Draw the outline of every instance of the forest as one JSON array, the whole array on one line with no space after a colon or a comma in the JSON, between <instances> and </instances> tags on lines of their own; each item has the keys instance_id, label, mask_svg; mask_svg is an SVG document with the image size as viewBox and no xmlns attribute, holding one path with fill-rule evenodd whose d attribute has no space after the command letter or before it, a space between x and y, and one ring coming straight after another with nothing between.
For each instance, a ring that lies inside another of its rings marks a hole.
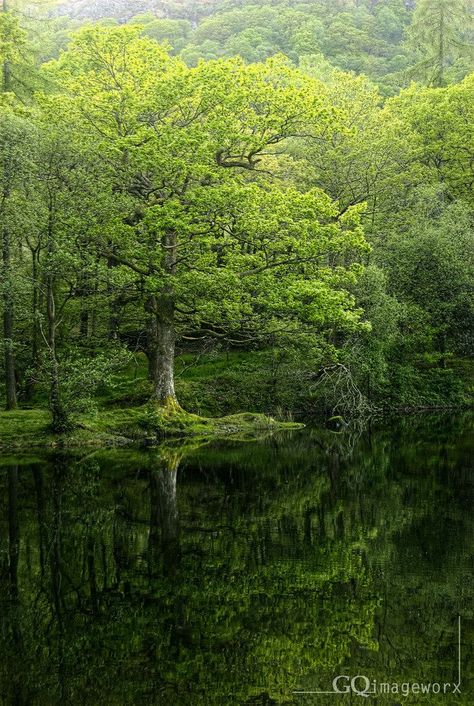
<instances>
[{"instance_id":1,"label":"forest","mask_svg":"<svg viewBox=\"0 0 474 706\"><path fill-rule=\"evenodd\" d=\"M419 410L468 407L472 402L474 113L473 6L471 0L285 0L273 2L255 0L40 2L2 0L0 19L0 182L1 278L0 447L40 443L49 434L109 443L204 428L211 418L222 419L220 434L237 426L334 418L343 422L366 415Z\"/></svg>"},{"instance_id":2,"label":"forest","mask_svg":"<svg viewBox=\"0 0 474 706\"><path fill-rule=\"evenodd\" d=\"M474 0L0 0L0 706L349 706L360 702L370 706L472 706L474 690L474 517L473 450Z\"/></svg>"}]
</instances>

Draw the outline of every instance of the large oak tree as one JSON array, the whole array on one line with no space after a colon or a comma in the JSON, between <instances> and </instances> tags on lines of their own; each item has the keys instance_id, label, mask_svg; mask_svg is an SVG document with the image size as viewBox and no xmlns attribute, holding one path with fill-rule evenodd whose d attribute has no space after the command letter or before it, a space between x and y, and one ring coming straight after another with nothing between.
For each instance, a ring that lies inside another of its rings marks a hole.
<instances>
[{"instance_id":1,"label":"large oak tree","mask_svg":"<svg viewBox=\"0 0 474 706\"><path fill-rule=\"evenodd\" d=\"M145 293L145 307L151 318L148 349L153 361L155 397L160 404L176 406L173 369L177 336L213 335L240 341L302 326L323 334L358 325L359 314L344 285L354 280L359 267L355 262L366 247L359 223L359 208L340 214L337 205L318 188L303 192L281 179L283 145L288 138L316 139L333 128L339 116L329 105L323 85L292 68L282 59L248 66L239 59L202 63L192 70L169 55L153 41L139 36L139 27L87 28L77 35L67 52L48 68L60 91L50 100L58 119L75 125L80 139L92 145L110 178L110 188L128 199L126 210L93 236L101 255L140 279Z\"/></svg>"}]
</instances>

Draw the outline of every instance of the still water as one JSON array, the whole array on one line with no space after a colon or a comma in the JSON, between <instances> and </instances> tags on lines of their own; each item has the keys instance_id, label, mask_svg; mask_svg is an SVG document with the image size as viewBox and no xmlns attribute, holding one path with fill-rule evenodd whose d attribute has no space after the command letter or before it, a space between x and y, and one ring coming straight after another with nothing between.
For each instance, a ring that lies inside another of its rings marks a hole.
<instances>
[{"instance_id":1,"label":"still water","mask_svg":"<svg viewBox=\"0 0 474 706\"><path fill-rule=\"evenodd\" d=\"M0 529L0 704L22 706L179 706L396 704L473 704L474 492L472 461L472 417L407 418L392 426L338 434L310 429L256 441L168 447L146 450L90 450L0 459L1 524ZM462 681L455 693L421 693L415 685L457 684L459 667ZM295 692L332 691L335 682L341 693L320 694ZM462 617L459 647L458 615Z\"/></svg>"}]
</instances>

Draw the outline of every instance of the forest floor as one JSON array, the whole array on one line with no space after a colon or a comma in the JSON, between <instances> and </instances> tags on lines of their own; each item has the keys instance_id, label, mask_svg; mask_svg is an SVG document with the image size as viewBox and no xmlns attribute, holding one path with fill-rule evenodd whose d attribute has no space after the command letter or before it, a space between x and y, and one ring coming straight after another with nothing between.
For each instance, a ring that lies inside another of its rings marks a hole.
<instances>
[{"instance_id":1,"label":"forest floor","mask_svg":"<svg viewBox=\"0 0 474 706\"><path fill-rule=\"evenodd\" d=\"M297 429L305 426L291 421L280 421L261 413L242 412L222 414L223 405L217 400L215 405L209 405L207 395L200 396L200 392L208 387L222 371L228 371L230 384L243 359L241 353L201 359L191 355L182 356L177 363L177 386L179 399L183 398L185 407L192 409L195 413L188 412L183 409L166 410L149 402L150 388L146 378L146 364L144 356L138 356L127 368L98 390L93 406L72 414L73 427L68 434L52 434L50 428L51 418L47 408L46 392L39 390L33 402L14 411L0 413L0 450L58 447L146 445L155 445L165 438L199 438L224 437L244 439L282 429ZM231 411L238 409L237 400L230 401ZM208 398L215 393L214 388Z\"/></svg>"},{"instance_id":2,"label":"forest floor","mask_svg":"<svg viewBox=\"0 0 474 706\"><path fill-rule=\"evenodd\" d=\"M125 370L118 371L95 390L93 399L74 398L71 418L75 426L69 434L53 435L50 431L47 390L38 387L34 398L27 404L20 399L20 408L12 412L0 412L0 451L31 448L97 446L154 445L166 438L210 439L215 437L250 438L282 429L297 429L304 425L294 423L292 415L284 410L299 409L314 420L314 399L309 400L308 393L298 375L292 362L279 359L269 351L238 352L201 354L187 353L176 358L176 390L182 409L167 411L149 403L153 391L147 379L147 364L144 354L135 355ZM387 408L397 413L410 413L422 410L466 408L467 393L451 400L442 387L433 398L420 393L407 401L394 402ZM444 371L434 368L435 375L457 373L462 390L474 389L474 367L471 361L459 360L452 362L452 370Z\"/></svg>"}]
</instances>

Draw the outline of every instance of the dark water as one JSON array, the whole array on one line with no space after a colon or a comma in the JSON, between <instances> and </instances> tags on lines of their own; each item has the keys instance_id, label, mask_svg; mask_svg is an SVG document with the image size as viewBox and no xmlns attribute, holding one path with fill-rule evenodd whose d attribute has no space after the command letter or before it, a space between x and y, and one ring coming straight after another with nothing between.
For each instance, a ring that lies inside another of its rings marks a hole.
<instances>
[{"instance_id":1,"label":"dark water","mask_svg":"<svg viewBox=\"0 0 474 706\"><path fill-rule=\"evenodd\" d=\"M0 463L1 524L0 529L0 704L24 706L235 705L248 704L474 704L472 675L474 522L473 517L472 426L467 418L407 418L391 428L345 434L310 431L253 442L135 451L95 451L2 459ZM458 683L458 615L461 619L461 693L403 695L404 684ZM336 684L343 691L355 674L354 691L340 694L298 694L294 691L330 691L337 675L348 675ZM377 694L364 695L368 680Z\"/></svg>"}]
</instances>

